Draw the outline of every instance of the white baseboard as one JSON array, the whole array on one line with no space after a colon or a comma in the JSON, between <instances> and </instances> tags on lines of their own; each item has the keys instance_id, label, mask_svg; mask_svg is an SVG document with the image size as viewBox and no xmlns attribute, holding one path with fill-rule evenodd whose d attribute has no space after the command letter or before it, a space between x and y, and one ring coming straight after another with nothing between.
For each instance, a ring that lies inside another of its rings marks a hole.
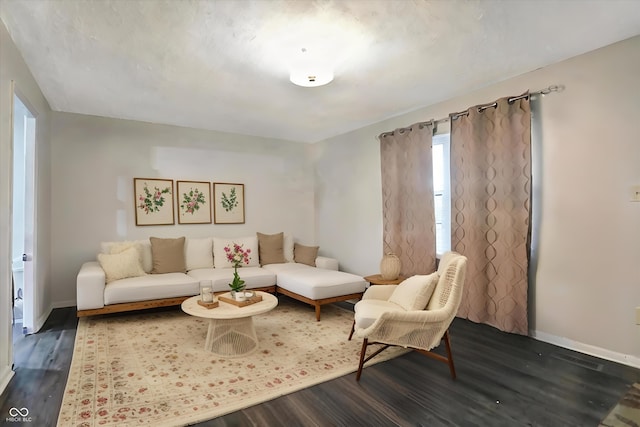
<instances>
[{"instance_id":1,"label":"white baseboard","mask_svg":"<svg viewBox=\"0 0 640 427\"><path fill-rule=\"evenodd\" d=\"M2 394L5 390L9 383L11 379L14 375L14 371L12 370L10 366L3 366L1 370L0 371L0 394Z\"/></svg>"},{"instance_id":2,"label":"white baseboard","mask_svg":"<svg viewBox=\"0 0 640 427\"><path fill-rule=\"evenodd\" d=\"M77 305L76 300L69 300L65 301L54 301L52 304L52 308L60 308L73 307Z\"/></svg>"},{"instance_id":3,"label":"white baseboard","mask_svg":"<svg viewBox=\"0 0 640 427\"><path fill-rule=\"evenodd\" d=\"M530 331L530 336L535 339L592 356L626 365L636 368L640 368L640 357L616 352L606 349L572 340L565 337L560 337L540 331Z\"/></svg>"},{"instance_id":4,"label":"white baseboard","mask_svg":"<svg viewBox=\"0 0 640 427\"><path fill-rule=\"evenodd\" d=\"M34 333L40 330L43 326L53 309L54 308L50 305L36 320L36 324L34 326L34 331L29 331L29 333Z\"/></svg>"},{"instance_id":5,"label":"white baseboard","mask_svg":"<svg viewBox=\"0 0 640 427\"><path fill-rule=\"evenodd\" d=\"M57 301L52 303L45 311L36 321L36 324L34 328L35 332L39 331L41 329L53 310L53 309L57 308L72 307L76 305L75 300L71 300L67 301Z\"/></svg>"}]
</instances>

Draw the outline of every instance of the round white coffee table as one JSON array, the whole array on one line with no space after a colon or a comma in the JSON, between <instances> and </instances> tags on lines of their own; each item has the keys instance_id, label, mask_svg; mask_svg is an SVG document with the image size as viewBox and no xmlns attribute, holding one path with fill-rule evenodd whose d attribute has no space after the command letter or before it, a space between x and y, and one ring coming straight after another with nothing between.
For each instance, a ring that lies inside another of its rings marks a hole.
<instances>
[{"instance_id":1,"label":"round white coffee table","mask_svg":"<svg viewBox=\"0 0 640 427\"><path fill-rule=\"evenodd\" d=\"M244 307L240 307L219 300L219 307L208 309L198 304L199 296L190 297L182 303L181 307L184 312L193 316L210 319L205 345L205 350L224 357L236 357L243 356L252 352L258 348L258 340L253 323L253 316L265 313L276 307L278 303L277 298L269 293L259 291L255 293L262 296L262 301ZM228 293L220 296L231 297Z\"/></svg>"}]
</instances>

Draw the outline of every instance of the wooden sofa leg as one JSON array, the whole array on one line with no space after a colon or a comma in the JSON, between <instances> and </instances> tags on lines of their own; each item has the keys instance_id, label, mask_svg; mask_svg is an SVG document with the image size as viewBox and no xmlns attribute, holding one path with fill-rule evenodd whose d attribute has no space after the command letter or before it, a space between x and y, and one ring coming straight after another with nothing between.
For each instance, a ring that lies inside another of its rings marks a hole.
<instances>
[{"instance_id":1,"label":"wooden sofa leg","mask_svg":"<svg viewBox=\"0 0 640 427\"><path fill-rule=\"evenodd\" d=\"M320 304L316 304L315 306L315 310L316 320L319 321L320 321L321 313L321 306Z\"/></svg>"},{"instance_id":2,"label":"wooden sofa leg","mask_svg":"<svg viewBox=\"0 0 640 427\"><path fill-rule=\"evenodd\" d=\"M356 376L356 381L359 381L360 379L363 367L366 351L368 344L368 339L364 338L362 347L361 352L358 370Z\"/></svg>"},{"instance_id":3,"label":"wooden sofa leg","mask_svg":"<svg viewBox=\"0 0 640 427\"><path fill-rule=\"evenodd\" d=\"M444 335L444 339L448 358L448 363L451 375L454 380L456 379L456 375L451 348L450 342L449 331L447 330Z\"/></svg>"}]
</instances>

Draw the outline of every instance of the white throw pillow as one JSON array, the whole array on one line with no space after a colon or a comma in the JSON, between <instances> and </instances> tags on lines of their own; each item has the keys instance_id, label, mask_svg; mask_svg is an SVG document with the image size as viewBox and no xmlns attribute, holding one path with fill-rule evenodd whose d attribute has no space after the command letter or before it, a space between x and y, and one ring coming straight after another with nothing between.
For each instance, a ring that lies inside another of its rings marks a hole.
<instances>
[{"instance_id":1,"label":"white throw pillow","mask_svg":"<svg viewBox=\"0 0 640 427\"><path fill-rule=\"evenodd\" d=\"M249 257L249 264L241 264L242 267L259 267L258 236L249 236L251 237L231 238L213 238L213 242L214 264L215 268L233 268L233 264L228 260L224 248L227 247L233 248L234 244L242 245L242 250L250 250Z\"/></svg>"},{"instance_id":2,"label":"white throw pillow","mask_svg":"<svg viewBox=\"0 0 640 427\"><path fill-rule=\"evenodd\" d=\"M112 254L119 253L126 249L133 246L139 250L142 267L146 273L150 273L153 267L152 259L151 246L149 239L143 240L127 241L101 242L101 252L105 254Z\"/></svg>"},{"instance_id":3,"label":"white throw pillow","mask_svg":"<svg viewBox=\"0 0 640 427\"><path fill-rule=\"evenodd\" d=\"M213 242L212 238L202 238L198 239L188 238L185 244L186 266L187 271L203 268L213 268Z\"/></svg>"},{"instance_id":4,"label":"white throw pillow","mask_svg":"<svg viewBox=\"0 0 640 427\"><path fill-rule=\"evenodd\" d=\"M135 277L142 276L146 274L141 265L139 251L133 246L118 253L110 254L97 254L98 261L105 272L106 278L106 282L109 283L113 281L130 277Z\"/></svg>"},{"instance_id":5,"label":"white throw pillow","mask_svg":"<svg viewBox=\"0 0 640 427\"><path fill-rule=\"evenodd\" d=\"M429 275L415 275L406 279L397 286L388 301L393 302L408 311L415 310L424 310L438 282L439 276L437 272Z\"/></svg>"},{"instance_id":6,"label":"white throw pillow","mask_svg":"<svg viewBox=\"0 0 640 427\"><path fill-rule=\"evenodd\" d=\"M294 241L293 236L285 234L284 236L283 245L283 249L285 260L285 261L290 263L294 262Z\"/></svg>"}]
</instances>

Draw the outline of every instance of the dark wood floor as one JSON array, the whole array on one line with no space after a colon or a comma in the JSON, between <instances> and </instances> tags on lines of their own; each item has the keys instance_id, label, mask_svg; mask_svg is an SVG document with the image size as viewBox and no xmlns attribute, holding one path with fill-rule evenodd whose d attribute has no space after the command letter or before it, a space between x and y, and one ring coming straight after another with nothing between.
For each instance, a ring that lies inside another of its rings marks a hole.
<instances>
[{"instance_id":1,"label":"dark wood floor","mask_svg":"<svg viewBox=\"0 0 640 427\"><path fill-rule=\"evenodd\" d=\"M440 426L596 426L634 382L640 381L640 370L577 353L525 337L503 333L487 326L456 319L451 329L452 343L458 378L452 381L446 365L416 353L412 353L365 369L359 384L352 374L221 417L199 424L201 426ZM77 322L74 308L55 309L41 332L21 339L15 345L15 375L6 391L0 397L0 425L17 425L6 421L10 407L28 408L32 419L31 425L41 427L55 426L70 363Z\"/></svg>"}]
</instances>

